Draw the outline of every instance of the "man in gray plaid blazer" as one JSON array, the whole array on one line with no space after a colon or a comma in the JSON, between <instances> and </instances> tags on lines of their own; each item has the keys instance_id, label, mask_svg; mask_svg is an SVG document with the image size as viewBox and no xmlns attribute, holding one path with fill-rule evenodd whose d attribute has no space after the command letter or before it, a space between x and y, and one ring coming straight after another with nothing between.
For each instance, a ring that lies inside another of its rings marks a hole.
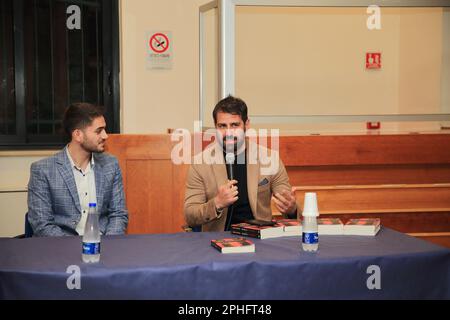
<instances>
[{"instance_id":1,"label":"man in gray plaid blazer","mask_svg":"<svg viewBox=\"0 0 450 320\"><path fill-rule=\"evenodd\" d=\"M103 153L105 144L108 137L105 130L106 126L103 108L85 103L78 103L70 105L64 116L63 125L66 133L71 139L69 143L64 149L53 156L33 163L28 188L28 218L33 230L33 236L55 236L78 235L83 234L88 212L89 204L93 202L97 204L97 210L100 214L99 223L101 233L105 235L124 234L128 223L128 216L125 201L121 171L117 159L110 155Z\"/></svg>"}]
</instances>

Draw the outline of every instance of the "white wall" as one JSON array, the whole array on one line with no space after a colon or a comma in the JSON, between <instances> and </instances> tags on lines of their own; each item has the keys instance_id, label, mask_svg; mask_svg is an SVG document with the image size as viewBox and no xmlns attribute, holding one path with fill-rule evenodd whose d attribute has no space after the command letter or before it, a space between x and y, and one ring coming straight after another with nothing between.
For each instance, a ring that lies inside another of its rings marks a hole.
<instances>
[{"instance_id":1,"label":"white wall","mask_svg":"<svg viewBox=\"0 0 450 320\"><path fill-rule=\"evenodd\" d=\"M199 119L199 6L209 2L209 0L121 0L121 8L121 87L121 105L123 110L122 127L124 133L166 133L168 128L180 128L193 129L194 120ZM146 66L146 54L147 50L146 33L152 31L172 31L173 66L171 70L148 70Z\"/></svg>"},{"instance_id":2,"label":"white wall","mask_svg":"<svg viewBox=\"0 0 450 320\"><path fill-rule=\"evenodd\" d=\"M330 115L405 114L435 113L440 112L442 45L442 8L381 8L381 30L368 30L366 23L368 16L365 8L296 8L274 7L238 7L236 19L236 92L248 101L251 115ZM382 68L378 70L365 70L365 52L382 52Z\"/></svg>"},{"instance_id":3,"label":"white wall","mask_svg":"<svg viewBox=\"0 0 450 320\"><path fill-rule=\"evenodd\" d=\"M368 15L365 8L299 8L277 7L249 7L244 6L236 8L236 94L244 99L249 107L250 120L256 116L299 115L366 115L438 113L445 111L441 106L441 100L450 94L445 76L449 73L442 64L450 64L450 57L446 56L442 59L442 43L450 41L445 35L450 32L444 22L448 17L441 8L382 8L381 13L382 30L368 30L366 23ZM283 134L366 132L365 123L351 123L287 124L279 123L251 124L258 128L279 128ZM383 122L381 131L432 131L441 129L438 122ZM382 70L366 70L364 64L365 52L382 52ZM206 126L214 126L210 116L215 105L208 103L203 114Z\"/></svg>"},{"instance_id":4,"label":"white wall","mask_svg":"<svg viewBox=\"0 0 450 320\"><path fill-rule=\"evenodd\" d=\"M442 98L441 96L442 111L446 113L450 113L450 9L446 9L444 12L443 21L443 29L444 31L442 37L443 46L442 65L442 73L441 90Z\"/></svg>"},{"instance_id":5,"label":"white wall","mask_svg":"<svg viewBox=\"0 0 450 320\"><path fill-rule=\"evenodd\" d=\"M30 164L54 153L54 151L40 151L38 152L0 152L0 237L9 237L18 235L24 233L24 216L27 211L27 193L26 191L29 178Z\"/></svg>"},{"instance_id":6,"label":"white wall","mask_svg":"<svg viewBox=\"0 0 450 320\"><path fill-rule=\"evenodd\" d=\"M27 194L24 190L20 192L0 192L0 204L1 208L0 217L0 237L13 237L24 233L24 216L27 211Z\"/></svg>"}]
</instances>

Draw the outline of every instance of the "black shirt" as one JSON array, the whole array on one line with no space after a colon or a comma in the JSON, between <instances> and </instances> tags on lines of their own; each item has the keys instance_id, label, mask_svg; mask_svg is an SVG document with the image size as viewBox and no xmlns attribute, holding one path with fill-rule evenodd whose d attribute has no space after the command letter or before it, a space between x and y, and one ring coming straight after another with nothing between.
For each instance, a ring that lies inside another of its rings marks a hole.
<instances>
[{"instance_id":1,"label":"black shirt","mask_svg":"<svg viewBox=\"0 0 450 320\"><path fill-rule=\"evenodd\" d=\"M248 220L254 219L254 217L250 205L248 196L247 181L247 170L245 150L244 149L244 153L237 157L239 161L236 160L236 155L232 167L233 165L233 178L238 181L237 185L238 191L238 199L233 205L229 207L228 212L225 228L226 229L229 223L229 220L231 216L231 221L230 225ZM228 177L230 177L229 167L230 166L226 165L227 173ZM241 155L244 157L241 159ZM225 159L225 153L224 156Z\"/></svg>"}]
</instances>

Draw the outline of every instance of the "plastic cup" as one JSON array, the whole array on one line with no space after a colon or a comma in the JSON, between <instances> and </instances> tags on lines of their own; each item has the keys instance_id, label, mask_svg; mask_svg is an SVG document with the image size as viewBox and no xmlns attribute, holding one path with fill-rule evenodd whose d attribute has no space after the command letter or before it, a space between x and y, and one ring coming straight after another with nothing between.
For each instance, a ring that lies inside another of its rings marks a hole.
<instances>
[{"instance_id":1,"label":"plastic cup","mask_svg":"<svg viewBox=\"0 0 450 320\"><path fill-rule=\"evenodd\" d=\"M313 192L307 192L306 194L305 192L304 203L303 211L302 215L305 217L315 217L319 216L319 214L317 202L317 194Z\"/></svg>"}]
</instances>

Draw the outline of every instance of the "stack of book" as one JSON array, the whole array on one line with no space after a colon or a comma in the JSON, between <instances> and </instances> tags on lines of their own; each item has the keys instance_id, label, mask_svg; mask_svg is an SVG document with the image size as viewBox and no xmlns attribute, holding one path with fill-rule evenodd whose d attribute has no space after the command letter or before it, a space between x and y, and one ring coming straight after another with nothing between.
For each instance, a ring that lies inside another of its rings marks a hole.
<instances>
[{"instance_id":1,"label":"stack of book","mask_svg":"<svg viewBox=\"0 0 450 320\"><path fill-rule=\"evenodd\" d=\"M322 218L317 219L318 225L318 231L319 235L364 235L375 236L379 231L381 226L379 218L369 218L351 219L345 224L338 218ZM302 228L301 221L294 219L283 219L281 220L277 220L273 226L261 226L245 223L233 224L231 227L231 233L234 234L262 239L274 238L288 236L302 236Z\"/></svg>"},{"instance_id":2,"label":"stack of book","mask_svg":"<svg viewBox=\"0 0 450 320\"><path fill-rule=\"evenodd\" d=\"M318 227L318 231L319 235L342 235L344 226L342 222L339 218L319 218L321 219L317 219Z\"/></svg>"},{"instance_id":3,"label":"stack of book","mask_svg":"<svg viewBox=\"0 0 450 320\"><path fill-rule=\"evenodd\" d=\"M375 236L379 231L381 226L379 218L365 218L351 219L343 225L342 221L338 218L323 218L318 220L318 230L319 234L326 235L364 235Z\"/></svg>"},{"instance_id":4,"label":"stack of book","mask_svg":"<svg viewBox=\"0 0 450 320\"><path fill-rule=\"evenodd\" d=\"M217 239L211 240L211 246L215 248L221 252L225 254L230 253L246 253L255 252L255 246L253 242L244 238L225 238L223 239Z\"/></svg>"},{"instance_id":5,"label":"stack of book","mask_svg":"<svg viewBox=\"0 0 450 320\"><path fill-rule=\"evenodd\" d=\"M358 235L375 236L381 228L380 218L362 218L360 219L350 219L344 226L344 235Z\"/></svg>"},{"instance_id":6,"label":"stack of book","mask_svg":"<svg viewBox=\"0 0 450 320\"><path fill-rule=\"evenodd\" d=\"M274 225L270 226L260 226L252 224L246 223L233 224L231 227L231 233L241 235L263 239L280 237L289 236L302 236L302 230L301 221L294 219L282 219L280 220L276 220Z\"/></svg>"},{"instance_id":7,"label":"stack of book","mask_svg":"<svg viewBox=\"0 0 450 320\"><path fill-rule=\"evenodd\" d=\"M247 223L240 223L231 225L231 233L234 234L262 239L275 238L284 236L284 226L277 223L272 226L259 226Z\"/></svg>"},{"instance_id":8,"label":"stack of book","mask_svg":"<svg viewBox=\"0 0 450 320\"><path fill-rule=\"evenodd\" d=\"M302 228L301 221L294 219L281 219L276 222L284 227L284 231L283 236L301 236L302 234Z\"/></svg>"}]
</instances>

